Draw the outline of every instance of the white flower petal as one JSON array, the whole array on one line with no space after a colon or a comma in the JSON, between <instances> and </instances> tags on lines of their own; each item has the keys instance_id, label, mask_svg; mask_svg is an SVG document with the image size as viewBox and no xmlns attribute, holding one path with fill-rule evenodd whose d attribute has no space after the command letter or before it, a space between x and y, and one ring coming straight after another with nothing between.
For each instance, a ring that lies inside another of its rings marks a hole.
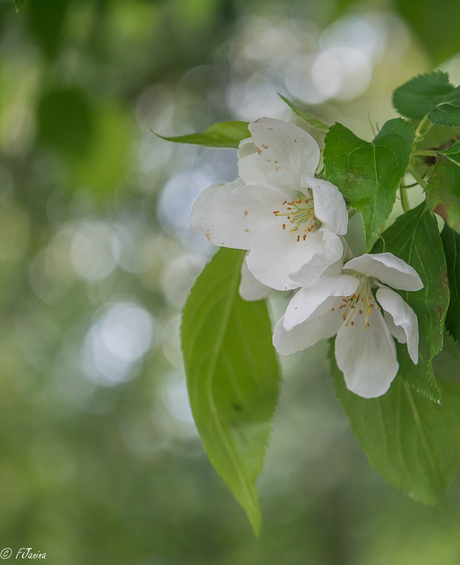
<instances>
[{"instance_id":1,"label":"white flower petal","mask_svg":"<svg viewBox=\"0 0 460 565\"><path fill-rule=\"evenodd\" d=\"M289 259L295 244L295 240L287 230L282 230L278 225L267 227L262 229L255 234L251 242L251 250L247 257L247 264L250 270L257 279L263 284L277 290L288 290L300 287L288 278Z\"/></svg>"},{"instance_id":2,"label":"white flower petal","mask_svg":"<svg viewBox=\"0 0 460 565\"><path fill-rule=\"evenodd\" d=\"M242 298L247 301L257 301L268 297L272 289L264 285L257 280L248 268L246 258L243 262L241 272L241 279L239 287L239 293Z\"/></svg>"},{"instance_id":3,"label":"white flower petal","mask_svg":"<svg viewBox=\"0 0 460 565\"><path fill-rule=\"evenodd\" d=\"M202 230L202 217L204 212L206 208L219 190L221 188L224 186L224 183L216 183L205 188L198 196L195 200L192 207L191 214L191 220L190 224L192 228L198 230Z\"/></svg>"},{"instance_id":4,"label":"white flower petal","mask_svg":"<svg viewBox=\"0 0 460 565\"><path fill-rule=\"evenodd\" d=\"M225 185L215 193L202 214L201 221L202 229L212 243L219 246L241 249L250 249L254 233L268 225L277 225L280 233L282 229L283 219L275 217L273 213L279 208L286 196L273 189L254 186L234 186L233 182Z\"/></svg>"},{"instance_id":5,"label":"white flower petal","mask_svg":"<svg viewBox=\"0 0 460 565\"><path fill-rule=\"evenodd\" d=\"M343 372L347 388L356 394L365 398L373 398L383 395L389 388L397 373L399 366L397 361L395 344L382 315L375 307L368 316L367 320L370 325L366 330L364 315L354 317L354 324L342 325L338 332L335 344L335 355L339 369Z\"/></svg>"},{"instance_id":6,"label":"white flower petal","mask_svg":"<svg viewBox=\"0 0 460 565\"><path fill-rule=\"evenodd\" d=\"M268 118L262 118L248 125L253 141L257 149L257 154L250 154L246 145L240 147L240 158L238 164L239 174L246 184L253 184L261 186L267 186L284 191L300 189L300 181L302 174L313 176L319 163L320 155L319 147L315 140L305 131L294 125L280 120Z\"/></svg>"},{"instance_id":7,"label":"white flower petal","mask_svg":"<svg viewBox=\"0 0 460 565\"><path fill-rule=\"evenodd\" d=\"M290 258L289 267L289 276L296 286L310 286L316 283L320 276L333 264L340 260L343 254L343 244L339 236L328 230L321 228L320 230L308 234L304 241L302 237L299 242L296 242Z\"/></svg>"},{"instance_id":8,"label":"white flower petal","mask_svg":"<svg viewBox=\"0 0 460 565\"><path fill-rule=\"evenodd\" d=\"M335 297L347 297L352 295L356 290L359 284L358 278L346 275L340 275L340 276L321 278L316 285L310 288L301 288L292 298L286 310L284 317L284 328L289 331L296 326L313 317L315 318L330 310L337 303L337 309L343 301L339 300ZM328 299L333 300L334 304L329 304Z\"/></svg>"},{"instance_id":9,"label":"white flower petal","mask_svg":"<svg viewBox=\"0 0 460 565\"><path fill-rule=\"evenodd\" d=\"M415 269L402 260L391 253L382 253L378 254L367 254L354 258L344 265L344 269L351 269L364 274L370 277L374 277L394 288L401 290L416 291L423 288L423 284L418 274Z\"/></svg>"},{"instance_id":10,"label":"white flower petal","mask_svg":"<svg viewBox=\"0 0 460 565\"><path fill-rule=\"evenodd\" d=\"M391 334L391 335L397 339L399 343L403 344L407 343L407 337L405 332L403 328L395 325L393 318L391 315L384 311L384 319Z\"/></svg>"},{"instance_id":11,"label":"white flower petal","mask_svg":"<svg viewBox=\"0 0 460 565\"><path fill-rule=\"evenodd\" d=\"M341 257L341 259L332 264L326 269L322 275L322 277L331 276L335 276L341 274L343 267L343 260Z\"/></svg>"},{"instance_id":12,"label":"white flower petal","mask_svg":"<svg viewBox=\"0 0 460 565\"><path fill-rule=\"evenodd\" d=\"M253 154L257 154L257 149L251 137L247 138L246 138L240 142L238 150L238 159L240 159L249 155Z\"/></svg>"},{"instance_id":13,"label":"white flower petal","mask_svg":"<svg viewBox=\"0 0 460 565\"><path fill-rule=\"evenodd\" d=\"M322 339L330 338L335 335L343 322L340 311L336 310L333 312L329 311L321 316L306 321L296 326L290 331L286 331L284 327L284 315L280 320L275 327L273 335L273 343L277 351L282 355L290 355L303 350L313 345Z\"/></svg>"},{"instance_id":14,"label":"white flower petal","mask_svg":"<svg viewBox=\"0 0 460 565\"><path fill-rule=\"evenodd\" d=\"M325 227L338 235L346 235L348 227L348 214L344 198L336 186L329 182L324 180L303 175L301 181L301 186L305 188L311 188L313 194L315 215L322 223Z\"/></svg>"},{"instance_id":15,"label":"white flower petal","mask_svg":"<svg viewBox=\"0 0 460 565\"><path fill-rule=\"evenodd\" d=\"M405 302L401 296L392 290L386 287L382 287L377 290L376 297L383 309L390 314L397 329L403 328L406 340L402 341L395 336L401 343L407 342L408 352L413 362L417 364L419 355L418 348L419 342L418 319L413 309Z\"/></svg>"}]
</instances>

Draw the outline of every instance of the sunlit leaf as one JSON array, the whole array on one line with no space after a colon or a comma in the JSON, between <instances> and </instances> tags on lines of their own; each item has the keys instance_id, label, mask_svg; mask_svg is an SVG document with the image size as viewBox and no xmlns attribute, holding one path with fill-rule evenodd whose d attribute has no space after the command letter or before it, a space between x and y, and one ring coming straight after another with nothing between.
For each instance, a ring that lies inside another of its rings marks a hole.
<instances>
[{"instance_id":1,"label":"sunlit leaf","mask_svg":"<svg viewBox=\"0 0 460 565\"><path fill-rule=\"evenodd\" d=\"M193 287L183 312L181 331L181 341L191 406L194 418L209 459L246 512L255 532L259 533L261 520L255 481L261 470L270 429L270 423L278 398L279 373L276 357L271 340L271 325L265 302L246 302L240 298L238 291L240 273L244 252L222 248L205 268Z\"/></svg>"},{"instance_id":2,"label":"sunlit leaf","mask_svg":"<svg viewBox=\"0 0 460 565\"><path fill-rule=\"evenodd\" d=\"M366 236L366 250L371 248L383 224L390 214L394 204L398 188L409 162L414 134L413 125L402 119L398 118L386 122L379 133L371 143L360 139L342 125L337 123L331 127L325 139L324 163L328 179L337 186L345 198L363 217Z\"/></svg>"},{"instance_id":3,"label":"sunlit leaf","mask_svg":"<svg viewBox=\"0 0 460 565\"><path fill-rule=\"evenodd\" d=\"M451 229L446 223L441 233L441 237L446 258L448 281L449 281L450 301L445 321L447 330L458 344L460 341L460 234Z\"/></svg>"},{"instance_id":4,"label":"sunlit leaf","mask_svg":"<svg viewBox=\"0 0 460 565\"><path fill-rule=\"evenodd\" d=\"M240 141L251 136L248 127L248 123L239 121L230 121L228 122L222 122L214 124L207 128L204 133L197 133L174 137L166 137L153 132L159 138L176 143L194 144L203 146L221 148L238 148Z\"/></svg>"},{"instance_id":5,"label":"sunlit leaf","mask_svg":"<svg viewBox=\"0 0 460 565\"><path fill-rule=\"evenodd\" d=\"M444 100L445 96L453 90L453 85L449 83L449 79L448 74L440 71L435 72L418 76L413 78L403 85L395 90L393 94L393 105L400 114L409 118L421 120L435 107Z\"/></svg>"},{"instance_id":6,"label":"sunlit leaf","mask_svg":"<svg viewBox=\"0 0 460 565\"><path fill-rule=\"evenodd\" d=\"M408 354L406 345L397 343L397 351L400 375L414 388L435 401L439 400L439 394L432 368L432 359L442 349L444 318L449 302L449 292L445 258L436 219L423 202L416 208L402 215L382 235L373 250L375 252L383 251L390 252L402 259L414 268L421 278L424 285L423 289L417 292L397 291L412 308L417 315L419 328L419 359L417 365L413 363Z\"/></svg>"},{"instance_id":7,"label":"sunlit leaf","mask_svg":"<svg viewBox=\"0 0 460 565\"><path fill-rule=\"evenodd\" d=\"M295 105L288 99L282 95L279 94L283 101L291 108L294 113L302 119L309 125L314 128L323 133L327 133L330 127L327 123L320 119L312 115L301 109Z\"/></svg>"},{"instance_id":8,"label":"sunlit leaf","mask_svg":"<svg viewBox=\"0 0 460 565\"><path fill-rule=\"evenodd\" d=\"M350 421L355 437L366 453L370 462L383 477L394 487L403 489L411 498L430 504L434 504L439 502L455 474L460 463L460 384L441 382L442 404L434 403L424 396L417 393L398 375L386 394L376 399L364 399L347 390L343 377L335 362L333 344L330 351L331 370L337 395Z\"/></svg>"}]
</instances>

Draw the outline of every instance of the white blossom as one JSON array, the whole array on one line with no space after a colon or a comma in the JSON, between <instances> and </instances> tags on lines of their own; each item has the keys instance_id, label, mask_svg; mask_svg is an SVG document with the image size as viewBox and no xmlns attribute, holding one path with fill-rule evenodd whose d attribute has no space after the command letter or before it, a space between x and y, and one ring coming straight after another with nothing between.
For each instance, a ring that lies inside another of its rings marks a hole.
<instances>
[{"instance_id":1,"label":"white blossom","mask_svg":"<svg viewBox=\"0 0 460 565\"><path fill-rule=\"evenodd\" d=\"M241 142L238 155L239 179L230 183L210 186L201 193L193 205L191 225L196 229L201 229L214 245L249 250L246 261L249 270L260 283L273 289L286 290L314 284L329 266L341 259L343 252L342 236L347 232L348 216L344 200L337 188L329 182L314 177L320 158L320 150L315 140L305 131L292 124L275 119L261 118L248 126L252 137Z\"/></svg>"},{"instance_id":2,"label":"white blossom","mask_svg":"<svg viewBox=\"0 0 460 565\"><path fill-rule=\"evenodd\" d=\"M342 273L322 277L313 287L300 289L291 300L284 315L275 327L273 341L278 353L289 355L312 346L321 339L337 335L335 343L335 355L338 367L343 372L347 388L358 395L367 398L381 396L388 390L399 369L394 338L407 345L409 355L414 363L418 364L418 320L413 310L400 296L386 285L400 290L415 291L423 289L423 283L415 270L402 260L390 253L363 255L350 260L344 267Z\"/></svg>"}]
</instances>

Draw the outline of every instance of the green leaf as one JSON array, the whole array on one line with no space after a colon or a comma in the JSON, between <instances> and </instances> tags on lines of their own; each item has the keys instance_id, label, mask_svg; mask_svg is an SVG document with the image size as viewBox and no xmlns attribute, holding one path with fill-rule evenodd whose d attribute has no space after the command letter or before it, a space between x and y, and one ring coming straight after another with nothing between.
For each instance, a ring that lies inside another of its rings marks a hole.
<instances>
[{"instance_id":1,"label":"green leaf","mask_svg":"<svg viewBox=\"0 0 460 565\"><path fill-rule=\"evenodd\" d=\"M278 399L279 373L276 356L271 341L271 325L265 301L247 302L241 299L238 292L240 273L244 252L222 248L204 269L193 287L183 312L181 331L181 341L191 406L195 421L210 461L229 487L235 497L246 512L256 535L260 531L261 519L255 481L262 468L264 455L270 431L270 424Z\"/></svg>"},{"instance_id":2,"label":"green leaf","mask_svg":"<svg viewBox=\"0 0 460 565\"><path fill-rule=\"evenodd\" d=\"M456 127L460 126L460 87L457 87L444 97L443 101L437 104L435 108L429 112L428 117L431 122L437 124L449 127Z\"/></svg>"},{"instance_id":3,"label":"green leaf","mask_svg":"<svg viewBox=\"0 0 460 565\"><path fill-rule=\"evenodd\" d=\"M432 73L417 76L394 91L393 98L393 105L403 116L419 120L427 116L432 123L449 127L460 127L460 87L455 88L449 82L448 74L438 71Z\"/></svg>"},{"instance_id":4,"label":"green leaf","mask_svg":"<svg viewBox=\"0 0 460 565\"><path fill-rule=\"evenodd\" d=\"M456 156L453 152L449 157L439 154L436 166L426 188L427 196L427 202L431 210L441 216L452 229L460 232L460 167L455 161Z\"/></svg>"},{"instance_id":5,"label":"green leaf","mask_svg":"<svg viewBox=\"0 0 460 565\"><path fill-rule=\"evenodd\" d=\"M248 128L248 123L240 121L229 121L214 124L207 128L204 133L189 134L176 137L165 137L153 132L159 138L176 143L194 144L203 146L219 148L238 148L240 141L251 136Z\"/></svg>"},{"instance_id":6,"label":"green leaf","mask_svg":"<svg viewBox=\"0 0 460 565\"><path fill-rule=\"evenodd\" d=\"M450 294L450 302L446 317L446 329L457 343L460 343L460 249L460 235L453 230L446 224L441 234L442 242L444 249L446 260Z\"/></svg>"},{"instance_id":7,"label":"green leaf","mask_svg":"<svg viewBox=\"0 0 460 565\"><path fill-rule=\"evenodd\" d=\"M451 92L454 87L449 82L448 74L440 71L436 71L431 73L417 76L412 79L394 91L393 96L393 105L400 114L406 117L418 120L422 119L435 107L444 100L445 96Z\"/></svg>"},{"instance_id":8,"label":"green leaf","mask_svg":"<svg viewBox=\"0 0 460 565\"><path fill-rule=\"evenodd\" d=\"M460 141L456 142L446 149L445 149L439 152L446 156L451 160L458 165L460 165ZM451 131L453 130L448 130Z\"/></svg>"},{"instance_id":9,"label":"green leaf","mask_svg":"<svg viewBox=\"0 0 460 565\"><path fill-rule=\"evenodd\" d=\"M383 224L391 212L399 185L409 163L414 135L414 130L410 123L400 118L396 118L385 123L380 132L371 143L360 139L342 125L337 123L331 127L325 139L324 163L328 180L337 185L345 198L363 217L366 237L366 251L371 248Z\"/></svg>"},{"instance_id":10,"label":"green leaf","mask_svg":"<svg viewBox=\"0 0 460 565\"><path fill-rule=\"evenodd\" d=\"M406 344L396 343L399 366L399 374L414 388L436 402L440 397L432 368L432 359L442 349L444 317L449 303L449 292L445 257L436 219L423 202L416 208L402 215L382 234L381 239L374 248L373 252L383 251L392 253L405 261L415 269L421 278L424 285L423 289L417 292L397 291L412 308L417 315L419 328L419 360L416 366L408 356Z\"/></svg>"},{"instance_id":11,"label":"green leaf","mask_svg":"<svg viewBox=\"0 0 460 565\"><path fill-rule=\"evenodd\" d=\"M347 390L342 374L335 363L333 344L330 352L331 370L337 395L350 421L355 437L366 453L370 462L381 475L394 487L403 489L410 497L428 504L438 503L449 485L460 463L460 384L442 382L440 386L443 394L442 404L433 403L423 396L414 392L408 384L398 375L386 394L376 399L364 399Z\"/></svg>"},{"instance_id":12,"label":"green leaf","mask_svg":"<svg viewBox=\"0 0 460 565\"><path fill-rule=\"evenodd\" d=\"M18 12L21 6L24 2L24 0L14 0L14 1L16 12Z\"/></svg>"},{"instance_id":13,"label":"green leaf","mask_svg":"<svg viewBox=\"0 0 460 565\"><path fill-rule=\"evenodd\" d=\"M295 105L291 101L285 97L283 95L279 94L282 100L291 108L294 113L302 119L309 125L314 128L323 133L327 133L330 127L327 123L320 119L306 112Z\"/></svg>"}]
</instances>

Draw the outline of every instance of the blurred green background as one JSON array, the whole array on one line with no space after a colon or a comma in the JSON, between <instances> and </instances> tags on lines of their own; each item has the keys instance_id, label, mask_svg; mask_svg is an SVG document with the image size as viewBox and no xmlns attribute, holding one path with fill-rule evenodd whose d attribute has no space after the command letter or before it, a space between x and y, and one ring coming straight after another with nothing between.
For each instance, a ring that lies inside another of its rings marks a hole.
<instances>
[{"instance_id":1,"label":"blurred green background","mask_svg":"<svg viewBox=\"0 0 460 565\"><path fill-rule=\"evenodd\" d=\"M439 66L460 83L460 5L458 1L248 0L26 0L17 14L12 0L0 1L0 549L29 547L47 554L47 563L62 565L119 564L142 565L389 565L460 564L460 480L455 481L442 508L416 504L385 484L360 451L332 389L325 359L326 343L282 362L285 377L264 472L259 482L264 523L260 540L255 539L245 516L208 463L196 433L188 404L178 338L180 312L190 287L213 250L204 237L188 227L190 206L197 194L211 182L232 180L236 175L236 151L172 145L153 136L150 128L166 136L205 130L213 122L231 119L253 120L263 116L295 120L276 92L281 92L331 123L337 120L369 140L372 125L392 118L391 91L414 75ZM458 372L459 354L450 346L437 362L438 376L450 378ZM276 313L283 305L277 296L271 304Z\"/></svg>"}]
</instances>

